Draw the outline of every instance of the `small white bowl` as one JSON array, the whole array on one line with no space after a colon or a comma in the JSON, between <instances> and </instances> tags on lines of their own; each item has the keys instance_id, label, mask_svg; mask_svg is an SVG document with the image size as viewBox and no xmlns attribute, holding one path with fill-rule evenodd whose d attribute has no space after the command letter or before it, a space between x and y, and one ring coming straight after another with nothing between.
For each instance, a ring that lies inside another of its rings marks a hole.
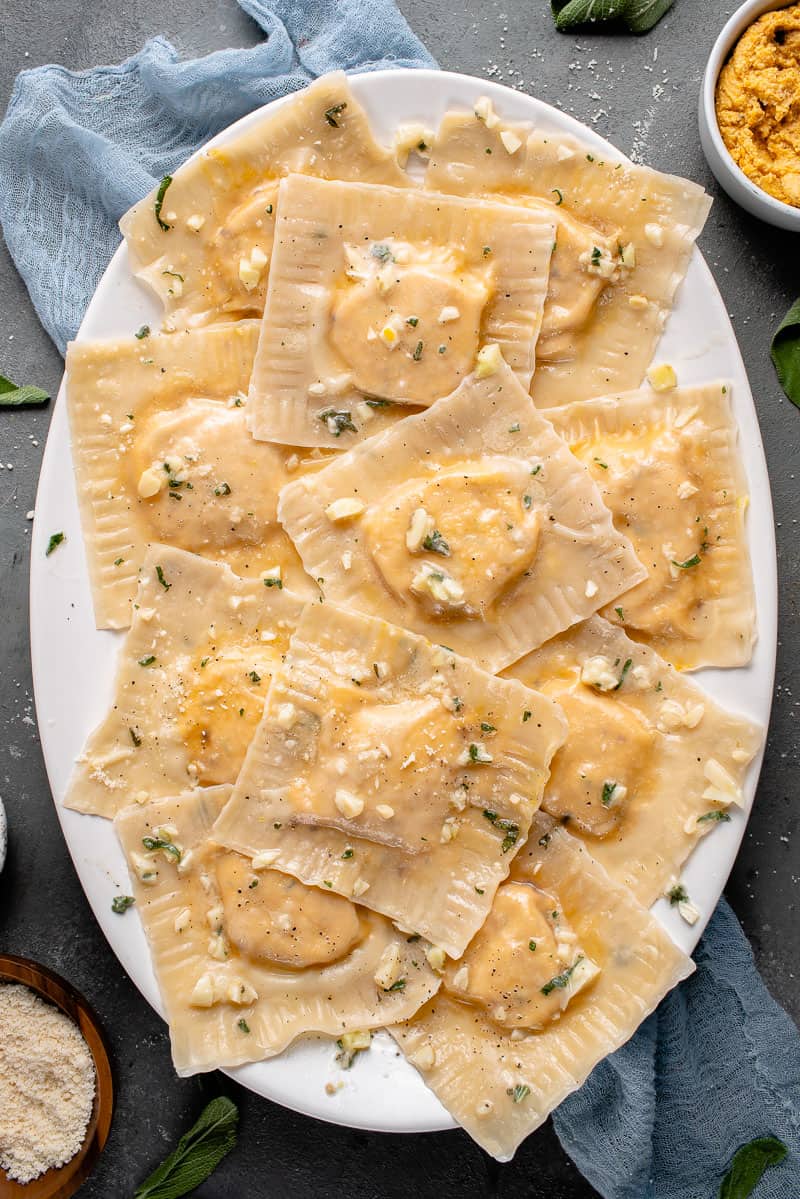
<instances>
[{"instance_id":1,"label":"small white bowl","mask_svg":"<svg viewBox=\"0 0 800 1199\"><path fill-rule=\"evenodd\" d=\"M704 74L699 100L699 126L701 145L712 172L722 187L735 202L755 216L775 226L795 232L800 232L800 208L786 204L768 194L751 181L733 160L724 143L718 125L715 106L716 86L721 69L742 34L759 17L766 13L788 7L793 0L748 0L731 17L723 28L712 49Z\"/></svg>"}]
</instances>

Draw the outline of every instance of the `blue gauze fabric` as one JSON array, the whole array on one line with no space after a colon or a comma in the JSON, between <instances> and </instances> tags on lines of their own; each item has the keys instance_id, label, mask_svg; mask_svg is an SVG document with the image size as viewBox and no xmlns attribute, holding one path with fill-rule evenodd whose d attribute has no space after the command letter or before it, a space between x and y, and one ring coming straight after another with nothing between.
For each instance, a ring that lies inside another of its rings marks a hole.
<instances>
[{"instance_id":1,"label":"blue gauze fabric","mask_svg":"<svg viewBox=\"0 0 800 1199\"><path fill-rule=\"evenodd\" d=\"M0 134L0 215L6 240L43 323L61 350L75 333L98 280L119 241L118 217L208 138L254 108L303 86L310 78L334 68L361 71L391 66L436 66L389 0L238 0L268 35L255 49L222 51L195 61L180 62L171 44L157 37L126 63L76 74L52 65L20 74ZM714 1199L722 1172L739 1145L759 1135L774 1133L791 1148L786 1163L767 1172L754 1199L800 1199L800 1039L790 1019L767 994L736 918L723 901L713 917L696 953L697 973L668 998L625 1047L599 1065L583 1088L560 1106L553 1120L566 1151L605 1199Z\"/></svg>"},{"instance_id":2,"label":"blue gauze fabric","mask_svg":"<svg viewBox=\"0 0 800 1199\"><path fill-rule=\"evenodd\" d=\"M193 61L180 61L172 44L158 36L147 43L140 52L122 64L76 73L55 65L36 68L19 74L0 133L0 219L8 248L29 291L38 316L61 352L76 332L97 283L121 238L116 224L123 213L212 136L255 108L304 86L312 78L336 68L356 72L397 67L436 67L435 61L411 31L391 0L239 0L240 6L262 27L267 39L252 49L224 50Z\"/></svg>"},{"instance_id":3,"label":"blue gauze fabric","mask_svg":"<svg viewBox=\"0 0 800 1199\"><path fill-rule=\"evenodd\" d=\"M752 1199L800 1199L800 1036L790 1017L770 996L757 970L748 941L726 900L721 900L694 954L697 971L670 994L627 1044L596 1067L586 1084L557 1108L552 1121L566 1151L605 1199L716 1199L720 1179L736 1149L754 1138L771 1134L781 1139L791 1151L783 1163L766 1171Z\"/></svg>"}]
</instances>

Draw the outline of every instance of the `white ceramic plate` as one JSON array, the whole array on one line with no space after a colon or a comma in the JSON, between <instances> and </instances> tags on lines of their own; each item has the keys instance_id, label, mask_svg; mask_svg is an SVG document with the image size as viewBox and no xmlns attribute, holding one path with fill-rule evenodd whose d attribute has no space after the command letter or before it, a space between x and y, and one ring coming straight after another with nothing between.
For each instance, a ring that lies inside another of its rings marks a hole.
<instances>
[{"instance_id":1,"label":"white ceramic plate","mask_svg":"<svg viewBox=\"0 0 800 1199\"><path fill-rule=\"evenodd\" d=\"M122 917L112 914L110 902L118 887L128 891L126 865L109 822L61 808L73 762L90 731L104 715L111 693L120 634L95 629L72 470L63 384L56 402L41 473L32 541L31 624L33 674L41 742L59 819L84 890L109 943L138 988L156 1010L162 1010L143 932L135 910ZM734 335L721 298L702 256L696 251L656 358L674 363L681 383L727 377L733 381L733 399L750 486L749 533L756 581L759 639L751 666L735 671L704 671L695 678L718 700L765 724L769 718L776 639L776 560L769 482L753 400ZM241 1083L264 1096L305 1114L355 1127L396 1132L414 1132L452 1127L451 1119L384 1032L351 1071L343 1074L335 1067L330 1042L311 1040L297 1045L276 1059L230 1072ZM489 95L503 118L532 121L542 128L577 134L608 156L621 156L595 133L548 105L485 80L438 72L395 70L352 78L353 89L368 111L378 136L389 142L396 123L419 120L434 126L449 106L471 107L480 95ZM745 828L745 817L740 812L701 843L685 873L689 892L703 913L701 921L691 929L661 900L657 915L684 949L691 951L725 884ZM77 338L81 339L130 334L143 323L158 327L160 315L156 302L131 275L125 246L118 248L93 297ZM212 141L218 145L260 118L255 112ZM48 558L44 555L50 534L64 530L67 542ZM761 757L748 778L747 801L752 802ZM344 1085L333 1097L325 1094L325 1082L342 1078Z\"/></svg>"}]
</instances>

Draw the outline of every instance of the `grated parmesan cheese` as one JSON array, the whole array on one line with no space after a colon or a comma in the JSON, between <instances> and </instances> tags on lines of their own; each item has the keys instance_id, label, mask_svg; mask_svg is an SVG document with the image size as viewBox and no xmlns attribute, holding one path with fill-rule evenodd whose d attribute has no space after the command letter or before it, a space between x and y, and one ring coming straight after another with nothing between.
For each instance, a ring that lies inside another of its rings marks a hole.
<instances>
[{"instance_id":1,"label":"grated parmesan cheese","mask_svg":"<svg viewBox=\"0 0 800 1199\"><path fill-rule=\"evenodd\" d=\"M92 1111L95 1089L95 1072L90 1052L79 1030L72 1020L52 1005L42 1000L24 985L4 984L0 986L0 1164L11 1179L23 1184L37 1178L46 1171L69 1162L81 1148Z\"/></svg>"}]
</instances>

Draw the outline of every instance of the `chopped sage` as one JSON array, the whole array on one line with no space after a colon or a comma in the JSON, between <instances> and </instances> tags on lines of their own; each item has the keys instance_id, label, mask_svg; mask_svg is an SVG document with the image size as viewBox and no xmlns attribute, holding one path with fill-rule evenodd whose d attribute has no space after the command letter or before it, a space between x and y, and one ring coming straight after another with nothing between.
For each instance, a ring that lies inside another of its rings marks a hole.
<instances>
[{"instance_id":1,"label":"chopped sage","mask_svg":"<svg viewBox=\"0 0 800 1199\"><path fill-rule=\"evenodd\" d=\"M173 227L164 221L161 216L162 208L166 192L173 180L171 175L165 175L161 181L156 196L154 204L154 212L158 224L163 231L168 231Z\"/></svg>"},{"instance_id":2,"label":"chopped sage","mask_svg":"<svg viewBox=\"0 0 800 1199\"><path fill-rule=\"evenodd\" d=\"M551 979L541 987L541 994L547 996L557 989L564 989L568 984L575 970L580 962L584 960L583 955L579 955L575 962L561 973Z\"/></svg>"}]
</instances>

